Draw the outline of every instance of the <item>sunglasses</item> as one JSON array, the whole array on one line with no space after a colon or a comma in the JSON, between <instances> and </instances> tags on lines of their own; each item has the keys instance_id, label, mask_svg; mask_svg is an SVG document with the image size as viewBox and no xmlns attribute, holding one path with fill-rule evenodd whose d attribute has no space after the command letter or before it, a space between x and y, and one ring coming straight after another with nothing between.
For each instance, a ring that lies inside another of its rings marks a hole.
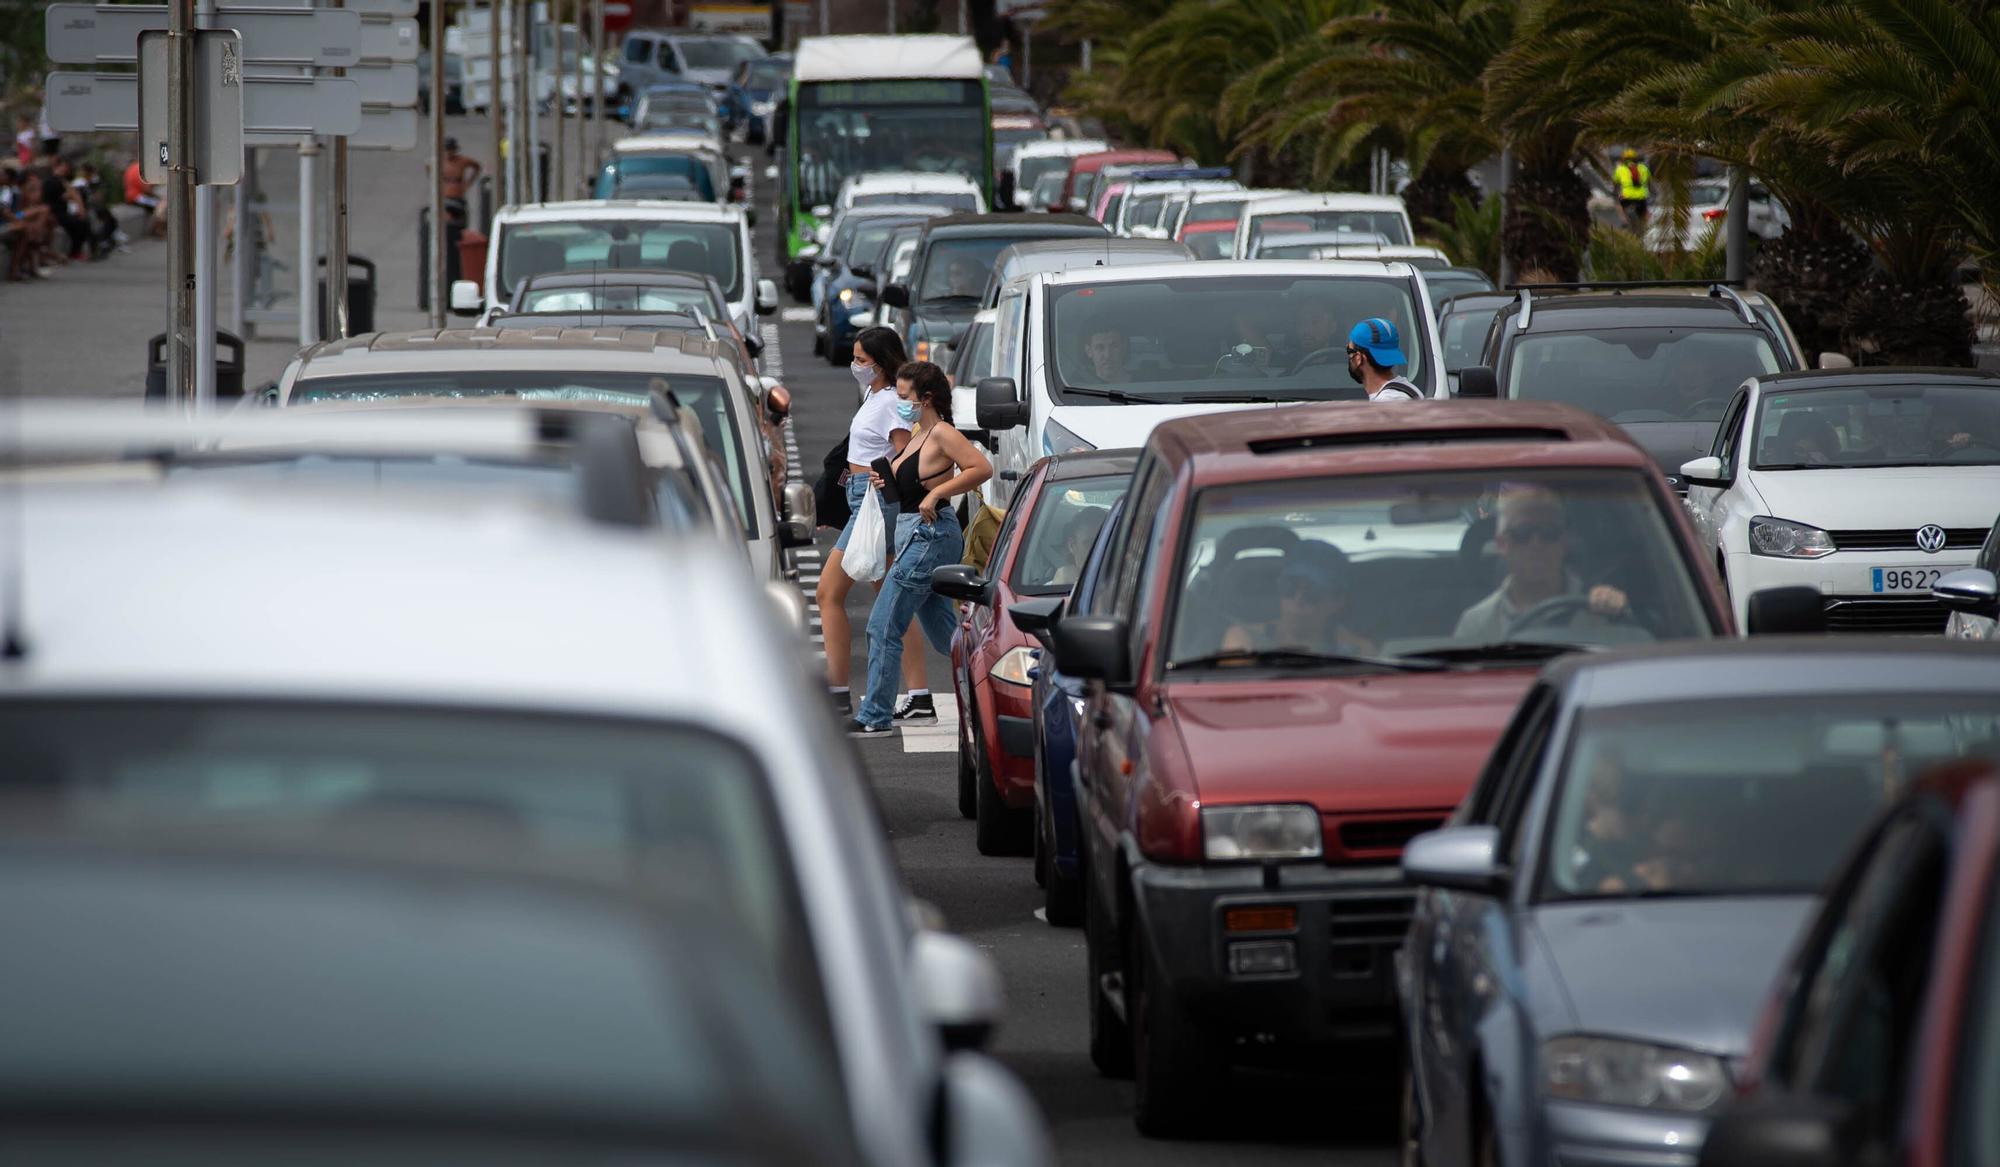
<instances>
[{"instance_id":1,"label":"sunglasses","mask_svg":"<svg viewBox=\"0 0 2000 1167\"><path fill-rule=\"evenodd\" d=\"M1539 542L1552 545L1561 542L1567 534L1562 526L1551 524L1531 524L1509 527L1502 533L1510 542Z\"/></svg>"}]
</instances>

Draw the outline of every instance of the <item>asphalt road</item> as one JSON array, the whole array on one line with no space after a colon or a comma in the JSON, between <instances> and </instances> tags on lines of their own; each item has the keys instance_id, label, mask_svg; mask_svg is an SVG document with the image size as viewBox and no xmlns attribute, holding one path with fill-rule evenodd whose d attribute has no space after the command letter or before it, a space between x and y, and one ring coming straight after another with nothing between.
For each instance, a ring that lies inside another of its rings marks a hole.
<instances>
[{"instance_id":1,"label":"asphalt road","mask_svg":"<svg viewBox=\"0 0 2000 1167\"><path fill-rule=\"evenodd\" d=\"M1082 930L1051 928L1035 915L1040 902L1027 859L990 859L976 853L972 826L956 809L954 723L946 716L939 728L859 743L903 872L912 893L940 908L950 928L994 954L1005 979L1009 1007L995 1050L1028 1084L1048 1116L1064 1162L1079 1164L1337 1163L1343 1167L1393 1163L1397 1068L1376 1050L1346 1062L1335 1055L1317 1075L1239 1071L1228 1095L1214 1100L1224 1117L1216 1140L1170 1144L1142 1139L1130 1122L1131 1085L1100 1078L1088 1060ZM806 472L816 473L823 453L843 436L856 399L849 373L813 354L809 312L788 301L766 336L780 342L765 366L792 390L793 430ZM775 178L760 150L751 156L760 213L756 257L765 274L774 278ZM856 587L849 604L855 677L865 668L868 589ZM931 689L950 695L949 661L926 650ZM810 597L815 566L806 563L803 584ZM821 548L830 548L834 532L822 531Z\"/></svg>"}]
</instances>

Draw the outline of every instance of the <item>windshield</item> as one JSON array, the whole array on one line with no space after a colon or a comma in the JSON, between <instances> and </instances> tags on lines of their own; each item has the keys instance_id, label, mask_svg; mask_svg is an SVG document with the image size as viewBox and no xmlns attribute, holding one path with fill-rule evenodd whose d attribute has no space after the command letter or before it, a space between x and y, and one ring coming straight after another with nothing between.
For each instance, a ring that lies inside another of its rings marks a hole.
<instances>
[{"instance_id":1,"label":"windshield","mask_svg":"<svg viewBox=\"0 0 2000 1167\"><path fill-rule=\"evenodd\" d=\"M525 277L553 272L610 269L658 268L713 276L732 300L742 291L738 228L734 223L591 219L563 222L510 224L501 228L499 264L501 299Z\"/></svg>"},{"instance_id":2,"label":"windshield","mask_svg":"<svg viewBox=\"0 0 2000 1167\"><path fill-rule=\"evenodd\" d=\"M1191 534L1182 550L1170 662L1202 662L1199 668L1251 665L1251 652L1286 650L1407 659L1438 652L1468 658L1519 659L1519 649L1626 644L1712 635L1714 629L1666 515L1638 472L1521 469L1284 480L1207 488L1198 495ZM1218 662L1207 659L1231 651L1245 656Z\"/></svg>"},{"instance_id":3,"label":"windshield","mask_svg":"<svg viewBox=\"0 0 2000 1167\"><path fill-rule=\"evenodd\" d=\"M1642 895L1813 894L1821 889L1874 811L1926 767L1968 754L1995 755L1999 720L1990 697L1962 694L1916 694L1901 690L1794 698L1642 705L1586 712L1563 765L1563 787L1552 813L1543 893L1553 898L1614 898Z\"/></svg>"},{"instance_id":4,"label":"windshield","mask_svg":"<svg viewBox=\"0 0 2000 1167\"><path fill-rule=\"evenodd\" d=\"M712 168L704 158L686 155L628 155L616 160L599 173L597 197L609 198L621 193L645 192L644 197L670 196L710 202L717 200Z\"/></svg>"},{"instance_id":5,"label":"windshield","mask_svg":"<svg viewBox=\"0 0 2000 1167\"><path fill-rule=\"evenodd\" d=\"M1440 303L1448 297L1470 293L1494 291L1494 283L1481 272L1445 267L1443 261L1409 260L1418 269L1429 290L1434 304Z\"/></svg>"},{"instance_id":6,"label":"windshield","mask_svg":"<svg viewBox=\"0 0 2000 1167\"><path fill-rule=\"evenodd\" d=\"M864 225L857 229L847 254L847 262L850 268L863 267L873 269L879 266L890 240L896 236L900 225L893 221L882 221Z\"/></svg>"},{"instance_id":7,"label":"windshield","mask_svg":"<svg viewBox=\"0 0 2000 1167\"><path fill-rule=\"evenodd\" d=\"M1506 373L1505 395L1514 399L1559 401L1592 411L1615 423L1662 421L1718 422L1730 397L1746 378L1779 371L1778 357L1764 333L1750 329L1716 330L1676 328L1611 328L1589 333L1550 333L1523 337L1515 343Z\"/></svg>"},{"instance_id":8,"label":"windshield","mask_svg":"<svg viewBox=\"0 0 2000 1167\"><path fill-rule=\"evenodd\" d=\"M640 128L644 132L682 132L697 133L713 137L720 135L720 121L713 115L691 109L655 108L647 111Z\"/></svg>"},{"instance_id":9,"label":"windshield","mask_svg":"<svg viewBox=\"0 0 2000 1167\"><path fill-rule=\"evenodd\" d=\"M1446 368L1454 371L1481 363L1484 355L1485 344L1491 325L1504 303L1497 303L1489 307L1454 309L1440 321L1441 337Z\"/></svg>"},{"instance_id":10,"label":"windshield","mask_svg":"<svg viewBox=\"0 0 2000 1167\"><path fill-rule=\"evenodd\" d=\"M224 702L13 702L0 708L0 741L8 742L10 792L57 796L68 814L104 824L212 825L243 829L320 827L411 832L410 838L500 840L525 858L617 879L652 883L673 894L694 886L757 939L778 970L813 958L765 778L753 756L735 743L693 728L530 715Z\"/></svg>"},{"instance_id":11,"label":"windshield","mask_svg":"<svg viewBox=\"0 0 2000 1167\"><path fill-rule=\"evenodd\" d=\"M1050 175L1062 176L1067 174L1072 160L1068 155L1043 156L1017 158L1017 189L1035 190L1042 180Z\"/></svg>"},{"instance_id":12,"label":"windshield","mask_svg":"<svg viewBox=\"0 0 2000 1167\"><path fill-rule=\"evenodd\" d=\"M969 326L961 342L961 347L964 354L957 366L960 375L957 384L970 387L975 386L978 379L993 375L993 359L995 330L992 323L975 323Z\"/></svg>"},{"instance_id":13,"label":"windshield","mask_svg":"<svg viewBox=\"0 0 2000 1167\"><path fill-rule=\"evenodd\" d=\"M1756 428L1755 470L1782 470L1845 467L1961 465L2000 465L2000 387L1945 385L1857 385L1847 387L1768 392L1761 399Z\"/></svg>"},{"instance_id":14,"label":"windshield","mask_svg":"<svg viewBox=\"0 0 2000 1167\"><path fill-rule=\"evenodd\" d=\"M1102 393L1076 392L1114 386L1122 392L1173 403L1193 401L1360 399L1363 391L1348 372L1344 345L1354 323L1379 316L1397 325L1409 363L1396 370L1423 387L1431 374L1425 365L1428 325L1419 319L1409 279L1391 277L1256 275L1066 286L1053 292L1051 343L1056 358L1059 401L1063 404L1107 404Z\"/></svg>"},{"instance_id":15,"label":"windshield","mask_svg":"<svg viewBox=\"0 0 2000 1167\"><path fill-rule=\"evenodd\" d=\"M745 65L746 73L741 84L748 88L760 90L768 90L782 87L789 79L791 68L790 61L759 58Z\"/></svg>"},{"instance_id":16,"label":"windshield","mask_svg":"<svg viewBox=\"0 0 2000 1167\"><path fill-rule=\"evenodd\" d=\"M546 370L524 371L471 368L453 371L310 378L297 382L288 404L299 405L332 401L383 401L412 396L455 398L503 397L524 402L607 402L649 410L654 385L663 383L699 420L707 450L718 462L737 502L739 521L750 538L758 534L743 443L725 381L712 376Z\"/></svg>"},{"instance_id":17,"label":"windshield","mask_svg":"<svg viewBox=\"0 0 2000 1167\"><path fill-rule=\"evenodd\" d=\"M684 39L674 42L686 67L693 69L728 69L745 60L764 57L766 53L762 47L752 40L739 38Z\"/></svg>"},{"instance_id":18,"label":"windshield","mask_svg":"<svg viewBox=\"0 0 2000 1167\"><path fill-rule=\"evenodd\" d=\"M925 304L951 301L976 302L985 288L998 253L1008 245L1020 241L1018 236L946 238L933 239L926 252L916 299Z\"/></svg>"},{"instance_id":19,"label":"windshield","mask_svg":"<svg viewBox=\"0 0 2000 1167\"><path fill-rule=\"evenodd\" d=\"M984 186L990 164L984 94L978 82L923 80L886 80L878 81L809 83L799 86L795 118L799 128L797 166L800 205L832 204L846 178L873 171L905 170L963 175Z\"/></svg>"},{"instance_id":20,"label":"windshield","mask_svg":"<svg viewBox=\"0 0 2000 1167\"><path fill-rule=\"evenodd\" d=\"M980 209L978 195L973 191L889 191L860 194L852 199L850 206L890 205L894 204L932 206L957 211L975 212Z\"/></svg>"},{"instance_id":21,"label":"windshield","mask_svg":"<svg viewBox=\"0 0 2000 1167\"><path fill-rule=\"evenodd\" d=\"M1040 495L1030 516L1024 544L1013 564L1011 585L1017 593L1028 595L1065 594L1074 584L1111 507L1124 496L1130 481L1129 474L1048 483Z\"/></svg>"},{"instance_id":22,"label":"windshield","mask_svg":"<svg viewBox=\"0 0 2000 1167\"><path fill-rule=\"evenodd\" d=\"M1226 231L1184 231L1181 241L1190 248L1197 259L1212 260L1231 258L1233 250L1233 235Z\"/></svg>"},{"instance_id":23,"label":"windshield","mask_svg":"<svg viewBox=\"0 0 2000 1167\"><path fill-rule=\"evenodd\" d=\"M523 295L520 311L531 313L580 313L598 311L621 312L699 312L715 320L726 316L726 309L703 287L601 285L588 287L529 288Z\"/></svg>"},{"instance_id":24,"label":"windshield","mask_svg":"<svg viewBox=\"0 0 2000 1167\"><path fill-rule=\"evenodd\" d=\"M1233 223L1238 220L1245 204L1249 199L1220 199L1211 201L1191 203L1184 219L1184 223L1221 222Z\"/></svg>"},{"instance_id":25,"label":"windshield","mask_svg":"<svg viewBox=\"0 0 2000 1167\"><path fill-rule=\"evenodd\" d=\"M1327 210L1257 214L1251 219L1250 233L1251 251L1255 253L1257 240L1269 236L1308 232L1350 232L1378 236L1393 244L1408 244L1412 242L1402 215L1388 210Z\"/></svg>"},{"instance_id":26,"label":"windshield","mask_svg":"<svg viewBox=\"0 0 2000 1167\"><path fill-rule=\"evenodd\" d=\"M1125 214L1125 222L1128 228L1135 227L1151 227L1156 226L1162 208L1167 201L1168 195L1165 192L1133 196Z\"/></svg>"}]
</instances>

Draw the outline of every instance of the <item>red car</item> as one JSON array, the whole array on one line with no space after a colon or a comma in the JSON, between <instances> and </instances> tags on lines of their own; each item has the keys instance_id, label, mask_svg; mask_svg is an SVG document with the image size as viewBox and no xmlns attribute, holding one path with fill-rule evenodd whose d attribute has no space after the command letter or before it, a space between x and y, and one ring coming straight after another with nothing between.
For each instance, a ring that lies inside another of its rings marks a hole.
<instances>
[{"instance_id":1,"label":"red car","mask_svg":"<svg viewBox=\"0 0 2000 1167\"><path fill-rule=\"evenodd\" d=\"M976 820L977 850L986 855L1026 854L1030 847L1035 784L1031 669L1039 653L1038 643L1015 626L1007 608L1017 600L1067 594L1111 506L1124 495L1138 450L1084 451L1042 459L1030 468L997 535L985 575L964 564L936 568L932 585L940 594L969 603L952 647L952 675L960 712L958 783L960 813Z\"/></svg>"},{"instance_id":2,"label":"red car","mask_svg":"<svg viewBox=\"0 0 2000 1167\"><path fill-rule=\"evenodd\" d=\"M1086 611L1065 613L1053 632L1059 670L1087 681L1076 759L1093 1061L1107 1074L1135 1073L1137 1123L1146 1134L1181 1134L1214 1116L1216 1091L1234 1056L1391 1037L1396 1021L1392 958L1407 931L1414 897L1397 867L1406 840L1439 826L1467 791L1543 661L1579 648L1731 634L1729 606L1678 502L1648 455L1608 421L1564 405L1441 401L1401 407L1354 403L1217 414L1166 422L1154 430L1103 552L1112 564Z\"/></svg>"},{"instance_id":3,"label":"red car","mask_svg":"<svg viewBox=\"0 0 2000 1167\"><path fill-rule=\"evenodd\" d=\"M1180 161L1179 156L1170 151L1155 149L1115 149L1079 156L1072 160L1057 202L1050 209L1057 211L1071 210L1080 212L1092 204L1096 183L1102 170L1108 166L1143 164L1168 164Z\"/></svg>"},{"instance_id":4,"label":"red car","mask_svg":"<svg viewBox=\"0 0 2000 1167\"><path fill-rule=\"evenodd\" d=\"M1882 814L1832 886L1818 916L1783 974L1751 1055L1743 1096L1714 1121L1702 1148L1701 1167L1844 1167L1862 1164L1935 1167L2000 1161L2000 942L2000 771L1989 758L1955 762L1919 780ZM1988 718L1986 753L2000 745Z\"/></svg>"}]
</instances>

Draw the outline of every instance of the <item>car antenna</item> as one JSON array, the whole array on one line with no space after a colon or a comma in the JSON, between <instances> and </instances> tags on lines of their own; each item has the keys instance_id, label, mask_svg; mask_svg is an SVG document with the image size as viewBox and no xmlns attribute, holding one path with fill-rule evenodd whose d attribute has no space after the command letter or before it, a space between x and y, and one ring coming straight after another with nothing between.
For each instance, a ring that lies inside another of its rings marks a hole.
<instances>
[{"instance_id":1,"label":"car antenna","mask_svg":"<svg viewBox=\"0 0 2000 1167\"><path fill-rule=\"evenodd\" d=\"M19 394L9 394L11 407L8 411L12 424L8 445L12 446L16 455L6 488L7 530L4 595L0 595L0 661L17 662L25 660L29 653L25 633L25 605L24 601L26 540L25 519L25 483L19 470L25 459L21 457L22 435L22 402Z\"/></svg>"}]
</instances>

